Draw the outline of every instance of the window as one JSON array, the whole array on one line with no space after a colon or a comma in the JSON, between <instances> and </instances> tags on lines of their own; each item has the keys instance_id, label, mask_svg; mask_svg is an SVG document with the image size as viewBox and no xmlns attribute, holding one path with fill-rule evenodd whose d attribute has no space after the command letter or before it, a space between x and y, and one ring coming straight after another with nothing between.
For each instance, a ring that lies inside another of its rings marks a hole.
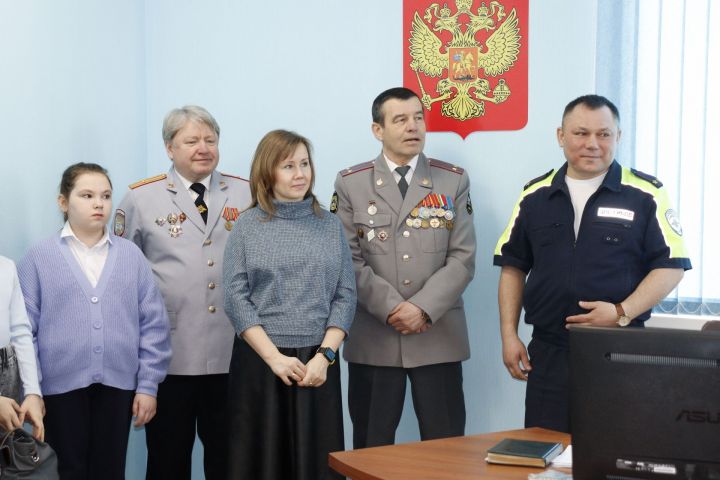
<instances>
[{"instance_id":1,"label":"window","mask_svg":"<svg viewBox=\"0 0 720 480\"><path fill-rule=\"evenodd\" d=\"M657 176L664 184L682 220L685 241L693 266L676 290L656 308L656 312L720 316L720 249L716 246L720 231L720 33L716 27L720 22L720 2L709 0L630 0L615 2L598 2L597 92L619 103L623 133L618 159L624 164Z\"/></svg>"}]
</instances>

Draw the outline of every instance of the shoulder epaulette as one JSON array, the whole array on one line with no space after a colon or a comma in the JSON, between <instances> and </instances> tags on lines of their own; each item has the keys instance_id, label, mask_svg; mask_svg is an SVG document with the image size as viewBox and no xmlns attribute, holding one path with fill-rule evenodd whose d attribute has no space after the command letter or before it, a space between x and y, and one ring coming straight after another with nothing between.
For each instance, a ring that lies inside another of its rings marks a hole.
<instances>
[{"instance_id":1,"label":"shoulder epaulette","mask_svg":"<svg viewBox=\"0 0 720 480\"><path fill-rule=\"evenodd\" d=\"M655 177L646 173L640 171L633 168L631 168L631 172L636 176L650 183L657 188L661 188L663 185L663 183Z\"/></svg>"},{"instance_id":2,"label":"shoulder epaulette","mask_svg":"<svg viewBox=\"0 0 720 480\"><path fill-rule=\"evenodd\" d=\"M463 174L464 170L463 168L435 159L428 159L428 162L431 167L435 167L450 171L459 174Z\"/></svg>"},{"instance_id":3,"label":"shoulder epaulette","mask_svg":"<svg viewBox=\"0 0 720 480\"><path fill-rule=\"evenodd\" d=\"M344 177L358 172L373 168L374 164L374 161L369 161L341 170L340 174Z\"/></svg>"},{"instance_id":4,"label":"shoulder epaulette","mask_svg":"<svg viewBox=\"0 0 720 480\"><path fill-rule=\"evenodd\" d=\"M167 174L161 174L155 176L144 179L134 183L129 186L130 189L135 189L142 186L149 184L154 183L158 181L163 180L167 178Z\"/></svg>"},{"instance_id":5,"label":"shoulder epaulette","mask_svg":"<svg viewBox=\"0 0 720 480\"><path fill-rule=\"evenodd\" d=\"M226 173L220 172L221 175L225 177L228 177L238 179L247 182L249 182L249 180L239 176L233 175Z\"/></svg>"},{"instance_id":6,"label":"shoulder epaulette","mask_svg":"<svg viewBox=\"0 0 720 480\"><path fill-rule=\"evenodd\" d=\"M551 175L554 171L554 169L551 169L550 171L531 180L524 185L523 190L526 190L533 185L545 179Z\"/></svg>"}]
</instances>

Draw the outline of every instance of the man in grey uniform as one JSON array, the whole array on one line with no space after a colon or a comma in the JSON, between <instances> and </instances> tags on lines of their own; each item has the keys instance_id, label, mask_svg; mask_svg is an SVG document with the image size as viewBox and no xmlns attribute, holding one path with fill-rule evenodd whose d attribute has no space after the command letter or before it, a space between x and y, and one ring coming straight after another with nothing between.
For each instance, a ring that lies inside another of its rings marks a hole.
<instances>
[{"instance_id":1,"label":"man in grey uniform","mask_svg":"<svg viewBox=\"0 0 720 480\"><path fill-rule=\"evenodd\" d=\"M173 354L166 380L159 385L157 415L146 427L148 454L147 479L190 479L192 452L196 431L204 446L205 479L226 479L228 433L226 412L228 374L234 331L223 309L222 264L225 245L239 212L249 205L251 198L247 180L217 172L219 127L214 118L202 107L186 106L167 113L163 126L163 137L167 153L173 164L168 173L143 180L132 185L116 212L114 223L115 234L128 238L140 247L151 265L164 298L170 319Z\"/></svg>"},{"instance_id":2,"label":"man in grey uniform","mask_svg":"<svg viewBox=\"0 0 720 480\"><path fill-rule=\"evenodd\" d=\"M375 160L343 170L337 176L331 208L342 220L352 253L357 280L358 309L343 351L349 365L349 408L353 426L354 448L392 444L402 412L407 378L411 381L413 401L423 440L464 434L465 414L461 362L470 356L465 315L461 295L473 276L476 245L467 174L462 168L424 156L425 126L422 105L416 93L404 88L393 88L380 94L373 103L373 133L382 144L382 152Z\"/></svg>"}]
</instances>

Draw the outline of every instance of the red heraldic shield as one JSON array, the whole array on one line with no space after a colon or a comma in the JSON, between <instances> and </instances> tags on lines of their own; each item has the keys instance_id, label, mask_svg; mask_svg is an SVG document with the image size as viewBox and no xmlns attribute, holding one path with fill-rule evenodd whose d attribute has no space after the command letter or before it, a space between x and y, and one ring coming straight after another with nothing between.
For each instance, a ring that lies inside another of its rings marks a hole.
<instances>
[{"instance_id":1,"label":"red heraldic shield","mask_svg":"<svg viewBox=\"0 0 720 480\"><path fill-rule=\"evenodd\" d=\"M452 131L464 138L473 131L502 130L517 130L526 126L528 113L528 0L455 0L453 7L446 3L435 3L431 0L403 0L404 63L403 68L404 86L418 93L426 110L427 131Z\"/></svg>"}]
</instances>

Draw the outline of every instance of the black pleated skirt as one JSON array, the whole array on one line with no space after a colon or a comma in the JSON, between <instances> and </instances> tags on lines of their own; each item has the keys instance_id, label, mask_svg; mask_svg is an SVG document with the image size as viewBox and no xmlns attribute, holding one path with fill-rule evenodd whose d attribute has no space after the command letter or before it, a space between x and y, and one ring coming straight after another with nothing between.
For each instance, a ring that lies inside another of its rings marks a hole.
<instances>
[{"instance_id":1,"label":"black pleated skirt","mask_svg":"<svg viewBox=\"0 0 720 480\"><path fill-rule=\"evenodd\" d=\"M230 369L229 392L230 432L230 480L320 480L345 478L328 468L328 454L333 451L344 450L342 399L340 377L340 361L328 367L327 380L321 387L302 387L285 385L245 341L236 336L234 344ZM318 346L297 348L278 348L284 355L295 356L305 363L315 355Z\"/></svg>"}]
</instances>

